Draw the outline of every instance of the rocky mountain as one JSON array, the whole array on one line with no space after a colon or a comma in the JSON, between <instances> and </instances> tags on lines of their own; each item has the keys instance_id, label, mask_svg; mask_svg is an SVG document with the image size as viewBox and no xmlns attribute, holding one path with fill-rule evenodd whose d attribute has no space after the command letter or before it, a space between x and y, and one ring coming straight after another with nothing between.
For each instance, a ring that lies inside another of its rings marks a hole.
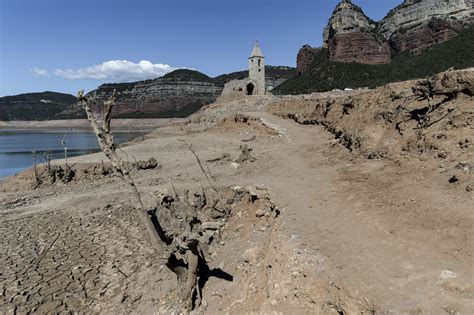
<instances>
[{"instance_id":1,"label":"rocky mountain","mask_svg":"<svg viewBox=\"0 0 474 315\"><path fill-rule=\"evenodd\" d=\"M49 119L53 116L62 112L77 102L76 97L72 95L46 91L48 92L36 93L30 93L11 96L0 97L0 120L8 121L11 120L42 120Z\"/></svg>"},{"instance_id":2,"label":"rocky mountain","mask_svg":"<svg viewBox=\"0 0 474 315\"><path fill-rule=\"evenodd\" d=\"M362 9L348 0L342 0L334 10L323 33L323 48L327 49L329 61L350 63L371 64L386 64L391 62L395 54L406 52L418 54L436 45L447 41L458 35L460 31L473 25L473 0L407 0L389 12L385 18L377 23L365 15ZM300 50L297 57L298 74L302 74L314 60L316 52L314 48L305 45Z\"/></svg>"},{"instance_id":3,"label":"rocky mountain","mask_svg":"<svg viewBox=\"0 0 474 315\"><path fill-rule=\"evenodd\" d=\"M353 4L348 0L344 0L337 5L324 31L323 37L324 41L324 48L328 48L330 61L349 62L354 62L366 64L382 64L390 62L390 48L387 42L377 34L377 24L363 13L361 8Z\"/></svg>"},{"instance_id":4,"label":"rocky mountain","mask_svg":"<svg viewBox=\"0 0 474 315\"><path fill-rule=\"evenodd\" d=\"M328 59L328 49L324 48L313 50L312 62L303 73L296 77L289 79L272 91L275 94L306 94L336 89L355 88L373 88L393 82L430 77L435 74L451 68L462 69L474 67L474 27L460 30L457 36L445 42L436 45L430 49L417 54L406 52L393 55L391 62L387 64L371 65L356 63L350 63L334 62Z\"/></svg>"}]
</instances>

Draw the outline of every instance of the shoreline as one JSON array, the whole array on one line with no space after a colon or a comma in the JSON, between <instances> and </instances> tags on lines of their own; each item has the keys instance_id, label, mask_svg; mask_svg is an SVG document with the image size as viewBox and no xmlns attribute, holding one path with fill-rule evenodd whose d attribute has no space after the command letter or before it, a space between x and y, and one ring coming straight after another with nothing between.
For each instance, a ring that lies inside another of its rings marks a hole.
<instances>
[{"instance_id":1,"label":"shoreline","mask_svg":"<svg viewBox=\"0 0 474 315\"><path fill-rule=\"evenodd\" d=\"M167 118L161 119L118 119L112 120L111 124L116 133L133 132L141 135L120 143L119 142L118 147L123 147L142 142L145 136L158 129L171 126L178 126L185 123L189 120L185 118ZM0 132L5 130L22 131L54 132L66 129L78 129L75 131L85 131L94 133L87 119L78 119L76 120L61 120L39 121L10 121L8 122L0 121ZM31 169L30 165L13 174L4 177L0 177L0 184L8 179ZM97 147L97 152L87 153L71 157L71 159L99 153L102 151ZM52 159L52 161L62 161L62 157L57 159Z\"/></svg>"},{"instance_id":2,"label":"shoreline","mask_svg":"<svg viewBox=\"0 0 474 315\"><path fill-rule=\"evenodd\" d=\"M71 119L69 120L57 120L35 121L0 121L0 129L31 129L54 128L68 128L91 129L88 119ZM186 118L146 118L144 119L113 119L111 123L112 128L130 130L151 130L172 125L177 125L186 123L190 119Z\"/></svg>"}]
</instances>

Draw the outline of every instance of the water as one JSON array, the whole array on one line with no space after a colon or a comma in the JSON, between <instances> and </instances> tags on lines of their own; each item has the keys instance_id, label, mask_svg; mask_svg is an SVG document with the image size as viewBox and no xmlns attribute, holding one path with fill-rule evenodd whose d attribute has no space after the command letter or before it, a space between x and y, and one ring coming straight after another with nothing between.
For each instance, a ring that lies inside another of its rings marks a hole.
<instances>
[{"instance_id":1,"label":"water","mask_svg":"<svg viewBox=\"0 0 474 315\"><path fill-rule=\"evenodd\" d=\"M32 154L32 150L35 150L38 163L45 160L45 154L50 155L52 159L59 159L64 158L64 150L61 143L64 139L68 157L72 157L87 154L98 152L99 148L95 135L90 131L86 130L62 129L15 129L0 129L0 178L10 176L32 166L33 161ZM114 138L117 143L128 141L142 134L139 133L120 132L114 132Z\"/></svg>"}]
</instances>

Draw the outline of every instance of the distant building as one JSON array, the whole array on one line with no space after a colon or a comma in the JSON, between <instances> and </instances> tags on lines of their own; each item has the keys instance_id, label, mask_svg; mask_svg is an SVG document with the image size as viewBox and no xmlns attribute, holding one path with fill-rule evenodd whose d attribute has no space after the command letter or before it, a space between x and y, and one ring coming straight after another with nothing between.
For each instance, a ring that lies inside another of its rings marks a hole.
<instances>
[{"instance_id":1,"label":"distant building","mask_svg":"<svg viewBox=\"0 0 474 315\"><path fill-rule=\"evenodd\" d=\"M265 58L262 53L260 48L258 42L256 42L251 55L249 58L249 79L255 83L255 89L252 93L248 93L248 95L265 95L266 90L265 87Z\"/></svg>"},{"instance_id":2,"label":"distant building","mask_svg":"<svg viewBox=\"0 0 474 315\"><path fill-rule=\"evenodd\" d=\"M257 95L266 95L265 74L265 59L257 41L248 60L249 66L249 76L247 79L239 80L233 80L225 84L220 100L227 100L243 98L243 97Z\"/></svg>"}]
</instances>

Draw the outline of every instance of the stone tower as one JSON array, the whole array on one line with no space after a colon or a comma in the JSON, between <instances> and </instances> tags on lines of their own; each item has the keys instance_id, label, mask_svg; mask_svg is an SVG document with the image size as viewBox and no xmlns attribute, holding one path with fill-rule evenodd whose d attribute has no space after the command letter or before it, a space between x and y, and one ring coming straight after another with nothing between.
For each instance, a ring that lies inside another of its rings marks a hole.
<instances>
[{"instance_id":1,"label":"stone tower","mask_svg":"<svg viewBox=\"0 0 474 315\"><path fill-rule=\"evenodd\" d=\"M265 59L262 53L258 42L256 42L251 55L249 58L249 79L256 83L254 92L248 94L252 95L265 95L266 88L265 85Z\"/></svg>"}]
</instances>

